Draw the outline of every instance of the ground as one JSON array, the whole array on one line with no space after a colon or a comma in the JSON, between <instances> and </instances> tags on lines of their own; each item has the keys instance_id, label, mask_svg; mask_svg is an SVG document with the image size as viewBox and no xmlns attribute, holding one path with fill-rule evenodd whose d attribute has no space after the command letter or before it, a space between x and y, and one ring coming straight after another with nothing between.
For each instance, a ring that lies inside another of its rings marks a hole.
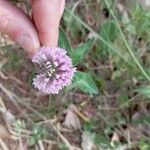
<instances>
[{"instance_id":1,"label":"ground","mask_svg":"<svg viewBox=\"0 0 150 150\"><path fill-rule=\"evenodd\" d=\"M0 131L0 148L6 150L33 150L57 150L74 149L93 150L97 149L104 150L150 150L150 104L149 100L150 96L150 89L149 85L150 77L150 62L149 58L150 52L150 13L147 1L142 1L127 0L123 1L119 0L83 0L79 1L67 1L66 8L60 24L67 36L73 48L93 38L93 45L84 59L77 67L78 70L89 73L95 82L100 94L89 94L84 92L77 88L71 89L66 89L62 91L57 95L44 95L32 86L32 80L34 76L34 66L22 48L15 44L5 35L1 35L0 50L0 110L1 114ZM23 8L28 14L30 11L30 5L28 1L14 1L15 4Z\"/></svg>"}]
</instances>

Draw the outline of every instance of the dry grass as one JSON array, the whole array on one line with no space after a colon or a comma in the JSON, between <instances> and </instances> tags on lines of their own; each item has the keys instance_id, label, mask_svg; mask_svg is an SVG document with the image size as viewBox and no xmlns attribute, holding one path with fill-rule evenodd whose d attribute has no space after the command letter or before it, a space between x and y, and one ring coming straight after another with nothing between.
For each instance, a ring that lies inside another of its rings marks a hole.
<instances>
[{"instance_id":1,"label":"dry grass","mask_svg":"<svg viewBox=\"0 0 150 150\"><path fill-rule=\"evenodd\" d=\"M9 40L5 35L1 35L0 50L0 111L1 115L0 130L0 148L4 150L23 150L34 149L38 150L77 149L83 149L83 136L87 130L94 139L86 139L87 144L91 145L91 149L113 149L124 150L128 149L133 150L149 150L150 136L149 116L150 112L150 104L148 98L139 94L134 90L149 83L146 79L141 76L139 70L132 68L121 59L117 54L112 52L108 47L101 47L102 43L98 40L95 40L95 43L90 52L81 64L79 64L78 69L86 72L90 72L94 76L100 91L100 95L89 95L84 93L77 89L62 92L57 95L44 95L32 87L32 78L34 75L34 67L25 53L20 47ZM86 41L88 37L94 34L93 31L99 35L99 31L104 23L112 19L107 8L103 3L96 0L88 2L87 0L79 1L71 1L67 3L66 8L72 8L71 10L75 16L79 16L85 22L85 26L73 16L71 16L65 12L61 25L65 30L74 48L75 47L82 42ZM138 45L140 51L135 51L137 57L145 68L149 68L150 63L147 57L149 54L149 41L148 36L144 33L138 33L134 36L126 31L124 33L127 39L134 48ZM71 122L75 116L79 120L81 128L76 130L73 128L67 128L64 124L69 109L72 104L76 107L71 111L72 115ZM126 53L124 46L119 40L121 38L117 38L112 44L115 48L119 48L119 53L128 61L132 60L129 54ZM29 11L29 3L26 1L21 1L18 5L24 8L24 10ZM116 12L121 19L122 13L117 10L119 1L115 0ZM125 7L125 11L129 13L132 10L124 3L120 3ZM86 25L90 26L92 31L88 30ZM133 37L134 39L130 41Z\"/></svg>"}]
</instances>

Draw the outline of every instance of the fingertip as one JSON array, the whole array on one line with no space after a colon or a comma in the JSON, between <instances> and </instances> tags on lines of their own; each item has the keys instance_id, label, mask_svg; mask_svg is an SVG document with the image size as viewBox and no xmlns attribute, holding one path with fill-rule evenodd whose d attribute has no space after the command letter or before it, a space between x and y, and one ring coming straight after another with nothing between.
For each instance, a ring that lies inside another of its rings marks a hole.
<instances>
[{"instance_id":1,"label":"fingertip","mask_svg":"<svg viewBox=\"0 0 150 150\"><path fill-rule=\"evenodd\" d=\"M57 47L58 43L58 29L56 28L55 30L51 29L51 30L48 31L50 32L44 33L39 31L40 40L42 45L45 46L51 47L52 48Z\"/></svg>"},{"instance_id":2,"label":"fingertip","mask_svg":"<svg viewBox=\"0 0 150 150\"><path fill-rule=\"evenodd\" d=\"M60 18L61 0L52 0L54 1L48 0L37 0L39 1L32 0L32 6L34 22L35 22L39 35L39 37L40 41L43 46L54 47L56 47L58 43L58 33Z\"/></svg>"},{"instance_id":3,"label":"fingertip","mask_svg":"<svg viewBox=\"0 0 150 150\"><path fill-rule=\"evenodd\" d=\"M5 25L4 23L0 23L0 32L2 32L8 35L12 40L16 42L27 51L29 55L32 53L33 53L38 49L40 45L37 32L32 22L28 16L22 11L18 8L11 4L6 1L0 1L0 22L4 22L5 19Z\"/></svg>"},{"instance_id":4,"label":"fingertip","mask_svg":"<svg viewBox=\"0 0 150 150\"><path fill-rule=\"evenodd\" d=\"M21 33L20 33L18 37L15 39L14 39L20 46L21 44L21 47L25 49L28 53L29 55L34 54L37 49L38 49L40 45L38 39L36 38L34 38L27 34Z\"/></svg>"}]
</instances>

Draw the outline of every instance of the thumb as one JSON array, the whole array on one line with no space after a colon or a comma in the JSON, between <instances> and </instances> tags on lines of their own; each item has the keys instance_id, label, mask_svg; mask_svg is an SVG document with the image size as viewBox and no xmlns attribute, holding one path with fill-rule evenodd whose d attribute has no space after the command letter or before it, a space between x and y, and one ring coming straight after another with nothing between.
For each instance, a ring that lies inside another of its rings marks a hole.
<instances>
[{"instance_id":1,"label":"thumb","mask_svg":"<svg viewBox=\"0 0 150 150\"><path fill-rule=\"evenodd\" d=\"M19 44L27 51L30 55L34 53L35 50L38 49L40 44L39 43L38 36L35 28L28 16L22 11L6 1L7 0L0 0L0 32L3 33L7 34L11 39Z\"/></svg>"}]
</instances>

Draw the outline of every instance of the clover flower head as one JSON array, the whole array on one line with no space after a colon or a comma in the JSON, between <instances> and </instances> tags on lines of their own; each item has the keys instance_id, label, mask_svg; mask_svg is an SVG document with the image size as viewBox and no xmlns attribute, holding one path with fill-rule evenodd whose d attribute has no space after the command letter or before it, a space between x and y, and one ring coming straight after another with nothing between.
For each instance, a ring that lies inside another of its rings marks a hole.
<instances>
[{"instance_id":1,"label":"clover flower head","mask_svg":"<svg viewBox=\"0 0 150 150\"><path fill-rule=\"evenodd\" d=\"M33 85L37 88L44 93L49 94L58 94L59 90L60 90L66 86L70 85L72 81L73 76L76 71L76 68L72 66L72 62L69 56L67 56L66 52L64 49L57 47L58 48L41 47L35 54L32 59L32 62L36 64L38 69L36 77L33 80Z\"/></svg>"}]
</instances>

